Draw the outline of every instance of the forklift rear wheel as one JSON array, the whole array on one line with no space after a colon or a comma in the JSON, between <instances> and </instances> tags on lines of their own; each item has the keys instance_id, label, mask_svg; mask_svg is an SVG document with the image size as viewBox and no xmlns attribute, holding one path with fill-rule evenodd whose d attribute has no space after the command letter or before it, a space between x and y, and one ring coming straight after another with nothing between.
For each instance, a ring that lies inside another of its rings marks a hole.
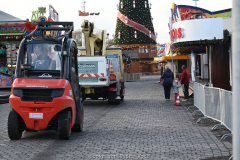
<instances>
[{"instance_id":1,"label":"forklift rear wheel","mask_svg":"<svg viewBox=\"0 0 240 160\"><path fill-rule=\"evenodd\" d=\"M59 113L58 124L58 128L59 138L62 139L68 139L70 138L72 125L70 124L72 123L71 112L66 110L64 111L63 111Z\"/></svg>"},{"instance_id":2,"label":"forklift rear wheel","mask_svg":"<svg viewBox=\"0 0 240 160\"><path fill-rule=\"evenodd\" d=\"M20 127L20 117L18 113L14 110L13 110L11 111L10 112L8 118L8 135L11 140L14 140L21 139L22 135L22 131Z\"/></svg>"},{"instance_id":3,"label":"forklift rear wheel","mask_svg":"<svg viewBox=\"0 0 240 160\"><path fill-rule=\"evenodd\" d=\"M73 129L72 127L72 131L77 132L82 132L83 130L84 115L84 111L83 104L81 104L81 109L79 117L79 123L74 124Z\"/></svg>"}]
</instances>

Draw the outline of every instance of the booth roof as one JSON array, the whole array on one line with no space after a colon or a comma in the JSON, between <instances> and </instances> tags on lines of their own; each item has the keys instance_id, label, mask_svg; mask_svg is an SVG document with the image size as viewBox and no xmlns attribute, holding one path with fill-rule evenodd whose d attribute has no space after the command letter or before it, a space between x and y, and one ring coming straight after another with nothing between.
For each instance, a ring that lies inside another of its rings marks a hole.
<instances>
[{"instance_id":1,"label":"booth roof","mask_svg":"<svg viewBox=\"0 0 240 160\"><path fill-rule=\"evenodd\" d=\"M0 10L0 23L2 21L6 22L7 21L24 21L22 20L7 13Z\"/></svg>"},{"instance_id":2,"label":"booth roof","mask_svg":"<svg viewBox=\"0 0 240 160\"><path fill-rule=\"evenodd\" d=\"M129 56L131 58L129 59L139 60L140 59L136 51L134 50L124 50L123 49L122 54L127 55L125 56L123 56L123 60L126 60L128 58L126 56Z\"/></svg>"}]
</instances>

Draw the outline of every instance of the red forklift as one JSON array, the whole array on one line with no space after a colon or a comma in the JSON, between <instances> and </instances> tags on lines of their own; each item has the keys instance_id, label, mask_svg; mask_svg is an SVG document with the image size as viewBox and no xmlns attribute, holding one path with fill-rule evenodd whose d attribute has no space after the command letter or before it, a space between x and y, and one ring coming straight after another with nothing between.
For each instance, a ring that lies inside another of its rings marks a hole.
<instances>
[{"instance_id":1,"label":"red forklift","mask_svg":"<svg viewBox=\"0 0 240 160\"><path fill-rule=\"evenodd\" d=\"M9 114L8 121L8 135L11 140L22 138L22 132L32 130L36 131L43 130L53 130L58 132L60 139L69 139L72 131L81 132L83 131L83 121L84 113L82 99L81 86L79 86L78 69L77 57L78 51L76 42L72 38L73 22L38 22L38 25L35 30L25 37L20 44L16 67L15 76L16 79L12 85L11 92L9 99L9 103L12 109ZM35 36L36 31L40 31L40 36ZM62 35L59 33L65 33Z\"/></svg>"}]
</instances>

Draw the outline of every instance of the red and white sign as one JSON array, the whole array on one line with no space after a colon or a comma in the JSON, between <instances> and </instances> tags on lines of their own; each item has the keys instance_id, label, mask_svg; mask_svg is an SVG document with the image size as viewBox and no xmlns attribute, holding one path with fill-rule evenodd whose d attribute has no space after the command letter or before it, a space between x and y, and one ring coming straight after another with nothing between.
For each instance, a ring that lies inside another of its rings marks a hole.
<instances>
[{"instance_id":1,"label":"red and white sign","mask_svg":"<svg viewBox=\"0 0 240 160\"><path fill-rule=\"evenodd\" d=\"M179 29L171 29L171 38L174 43L175 39L179 38L183 38L183 32L182 28L177 28Z\"/></svg>"},{"instance_id":2,"label":"red and white sign","mask_svg":"<svg viewBox=\"0 0 240 160\"><path fill-rule=\"evenodd\" d=\"M93 73L89 74L80 74L79 78L80 77L104 77L104 73L99 74L97 73Z\"/></svg>"}]
</instances>

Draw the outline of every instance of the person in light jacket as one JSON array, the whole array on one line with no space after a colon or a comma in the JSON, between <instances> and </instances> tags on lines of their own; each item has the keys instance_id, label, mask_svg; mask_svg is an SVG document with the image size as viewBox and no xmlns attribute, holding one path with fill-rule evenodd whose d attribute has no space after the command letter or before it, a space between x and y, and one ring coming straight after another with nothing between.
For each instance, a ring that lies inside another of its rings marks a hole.
<instances>
[{"instance_id":1,"label":"person in light jacket","mask_svg":"<svg viewBox=\"0 0 240 160\"><path fill-rule=\"evenodd\" d=\"M170 70L168 65L165 66L166 69L163 74L162 76L163 82L162 86L163 85L164 86L165 100L170 100L170 92L173 82L174 76L172 71Z\"/></svg>"},{"instance_id":2,"label":"person in light jacket","mask_svg":"<svg viewBox=\"0 0 240 160\"><path fill-rule=\"evenodd\" d=\"M177 99L177 97L179 93L178 87L179 89L181 87L181 85L178 85L178 81L177 78L173 84L173 92L175 95L175 102Z\"/></svg>"}]
</instances>

